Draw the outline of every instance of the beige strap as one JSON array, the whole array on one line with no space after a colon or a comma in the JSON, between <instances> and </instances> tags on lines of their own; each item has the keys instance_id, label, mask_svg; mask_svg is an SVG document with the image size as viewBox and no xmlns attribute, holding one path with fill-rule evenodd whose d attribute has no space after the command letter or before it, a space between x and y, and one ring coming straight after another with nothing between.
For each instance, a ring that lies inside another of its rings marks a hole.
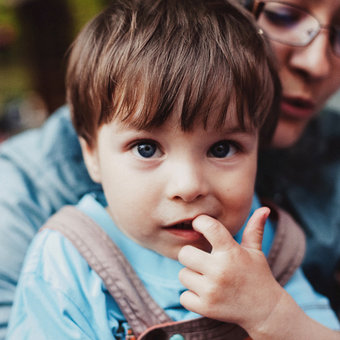
<instances>
[{"instance_id":1,"label":"beige strap","mask_svg":"<svg viewBox=\"0 0 340 340\"><path fill-rule=\"evenodd\" d=\"M186 340L242 340L247 338L247 333L237 325L224 323L206 318L200 318L192 320L177 322L173 322L151 297L129 263L118 248L101 227L96 224L92 219L73 206L67 206L49 219L43 228L57 230L70 240L89 264L92 269L101 277L106 287L117 303L134 333L141 340L165 340L176 334L181 334ZM297 225L288 214L273 205L269 205L272 210L272 217L277 218L277 228L273 244L268 257L268 262L275 277L281 285L285 284L301 263L305 248L304 235Z\"/></svg>"},{"instance_id":2,"label":"beige strap","mask_svg":"<svg viewBox=\"0 0 340 340\"><path fill-rule=\"evenodd\" d=\"M102 228L97 225L92 219L78 209L72 206L66 206L50 218L42 229L46 228L58 231L71 241L88 263L93 270L101 277L106 287L117 303L127 320L136 335L140 334L148 328L156 324L170 322L171 320L159 305L154 302L149 295L144 286L129 263L121 252ZM147 299L148 303L144 304Z\"/></svg>"},{"instance_id":3,"label":"beige strap","mask_svg":"<svg viewBox=\"0 0 340 340\"><path fill-rule=\"evenodd\" d=\"M298 267L301 265L305 252L306 245L305 240L305 236L303 232L297 224L288 213L281 209L271 203L266 204L271 210L271 218L277 221L277 225L274 240L267 258L267 260L274 276L279 283L283 286L287 283Z\"/></svg>"}]
</instances>

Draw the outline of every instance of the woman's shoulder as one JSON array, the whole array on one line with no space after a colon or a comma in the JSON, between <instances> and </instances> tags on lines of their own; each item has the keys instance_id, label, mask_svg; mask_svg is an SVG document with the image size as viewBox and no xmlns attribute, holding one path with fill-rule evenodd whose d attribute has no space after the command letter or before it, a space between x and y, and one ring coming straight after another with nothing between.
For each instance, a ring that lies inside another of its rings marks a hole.
<instances>
[{"instance_id":1,"label":"woman's shoulder","mask_svg":"<svg viewBox=\"0 0 340 340\"><path fill-rule=\"evenodd\" d=\"M23 277L31 276L36 277L50 284L56 288L67 291L68 287L74 284L81 286L87 283L90 275L92 274L87 263L68 239L67 239L60 233L54 230L44 229L37 234L29 247L22 272ZM77 282L71 283L72 278L77 278Z\"/></svg>"},{"instance_id":2,"label":"woman's shoulder","mask_svg":"<svg viewBox=\"0 0 340 340\"><path fill-rule=\"evenodd\" d=\"M315 119L311 124L312 127L317 128L320 132L321 136L322 136L327 139L330 138L335 138L340 139L340 128L339 130L340 122L340 110L338 110L334 108L328 107L330 108L325 108ZM308 134L308 130L307 128L307 132Z\"/></svg>"}]
</instances>

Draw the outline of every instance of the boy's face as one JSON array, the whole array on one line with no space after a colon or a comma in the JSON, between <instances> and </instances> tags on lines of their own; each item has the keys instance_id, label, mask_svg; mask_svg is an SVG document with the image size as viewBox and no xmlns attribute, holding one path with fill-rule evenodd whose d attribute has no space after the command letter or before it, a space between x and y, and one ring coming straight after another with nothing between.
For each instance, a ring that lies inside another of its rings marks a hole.
<instances>
[{"instance_id":1,"label":"boy's face","mask_svg":"<svg viewBox=\"0 0 340 340\"><path fill-rule=\"evenodd\" d=\"M240 229L248 216L252 200L256 171L258 138L257 133L240 131L236 120L229 119L222 130L209 129L205 130L197 124L191 132L183 132L175 119L171 118L161 127L147 131L134 129L114 120L99 129L96 148L90 149L82 142L83 150L87 166L92 177L96 182L101 182L108 202L108 210L119 229L136 242L165 256L176 259L179 251L183 246L189 244L209 252L211 247L203 236L192 229L191 222L198 215L207 214L221 221L233 235Z\"/></svg>"}]
</instances>

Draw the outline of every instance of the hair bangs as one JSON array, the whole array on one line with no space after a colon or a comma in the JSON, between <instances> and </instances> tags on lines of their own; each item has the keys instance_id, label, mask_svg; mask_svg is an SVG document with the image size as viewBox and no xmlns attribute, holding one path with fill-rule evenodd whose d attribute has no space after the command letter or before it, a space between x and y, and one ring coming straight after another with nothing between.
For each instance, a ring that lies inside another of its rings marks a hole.
<instances>
[{"instance_id":1,"label":"hair bangs","mask_svg":"<svg viewBox=\"0 0 340 340\"><path fill-rule=\"evenodd\" d=\"M187 29L181 28L183 32L179 37L178 33L166 36L164 32L156 32L145 45L144 49L139 51L125 66L119 77L116 75L111 77L114 81L110 88L114 89L111 94L111 115L104 117L104 123L116 118L138 129L150 129L163 125L172 114L177 116L182 130L187 131L193 128L195 123L201 123L205 127L212 125L216 128L223 127L231 106L235 108L241 128L246 129L250 128L245 124L250 121L244 117L248 111L245 100L237 100L237 98L246 96L236 94L242 92L242 87L239 83L238 75L233 68L233 63L230 59L235 52L224 53L216 39L212 39L211 25L198 29L188 25ZM245 70L246 75L253 70ZM159 40L159 36L166 37ZM166 31L171 31L168 27Z\"/></svg>"},{"instance_id":2,"label":"hair bangs","mask_svg":"<svg viewBox=\"0 0 340 340\"><path fill-rule=\"evenodd\" d=\"M247 130L259 127L261 139L267 141L273 132L278 115L277 105L279 100L280 87L272 56L265 40L256 30L256 26L251 15L235 4L224 0L123 0L114 0L111 6L88 25L79 36L72 50L67 77L68 97L73 113L73 121L78 134L86 139L90 146L94 143L99 126L113 119L118 119L139 129L151 129L162 125L173 115L177 116L182 130L190 130L197 122L206 126L223 127L231 116L234 121L235 113L241 129Z\"/></svg>"}]
</instances>

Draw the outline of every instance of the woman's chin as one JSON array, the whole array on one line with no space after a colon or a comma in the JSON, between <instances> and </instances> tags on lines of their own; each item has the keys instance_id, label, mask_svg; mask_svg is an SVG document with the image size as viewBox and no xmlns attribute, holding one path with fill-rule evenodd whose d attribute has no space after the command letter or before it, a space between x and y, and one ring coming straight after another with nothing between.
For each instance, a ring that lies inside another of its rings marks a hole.
<instances>
[{"instance_id":1,"label":"woman's chin","mask_svg":"<svg viewBox=\"0 0 340 340\"><path fill-rule=\"evenodd\" d=\"M280 118L277 126L271 143L271 147L276 148L288 148L294 146L298 141L302 135L304 131L309 120L292 120L288 119Z\"/></svg>"}]
</instances>

